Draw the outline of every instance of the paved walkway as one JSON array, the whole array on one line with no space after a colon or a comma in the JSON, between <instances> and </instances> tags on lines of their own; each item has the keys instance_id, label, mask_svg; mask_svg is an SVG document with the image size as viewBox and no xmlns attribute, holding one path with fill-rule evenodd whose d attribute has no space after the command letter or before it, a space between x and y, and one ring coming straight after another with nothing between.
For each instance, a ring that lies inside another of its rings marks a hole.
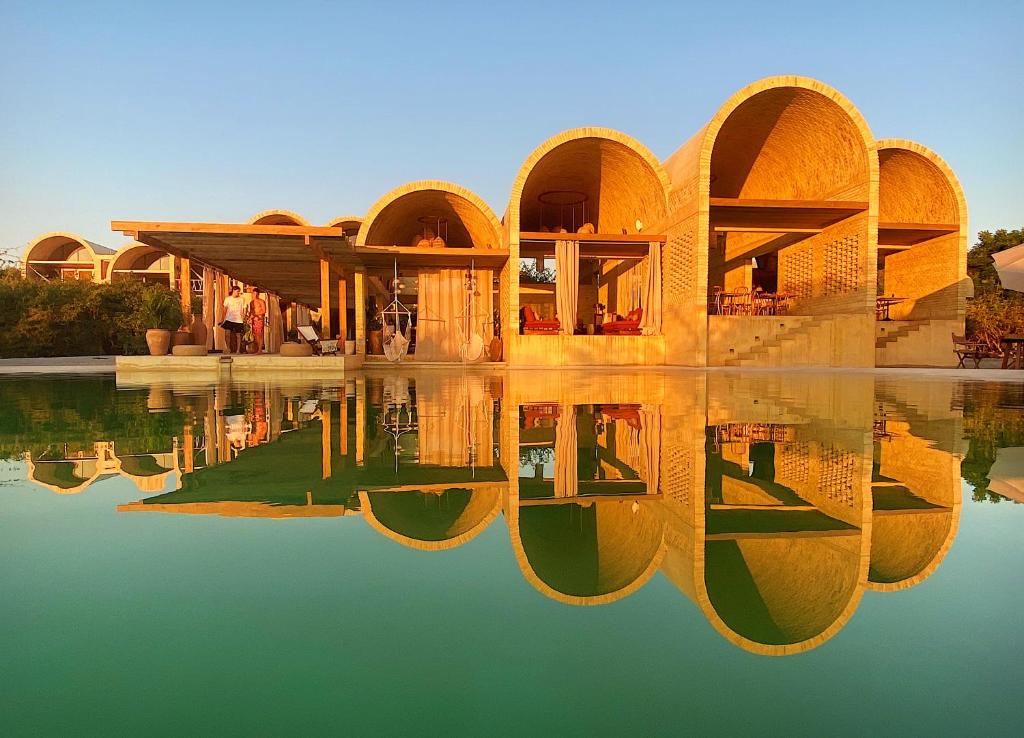
<instances>
[{"instance_id":1,"label":"paved walkway","mask_svg":"<svg viewBox=\"0 0 1024 738\"><path fill-rule=\"evenodd\" d=\"M48 374L115 373L115 356L80 356L76 357L29 358L0 359L0 374Z\"/></svg>"}]
</instances>

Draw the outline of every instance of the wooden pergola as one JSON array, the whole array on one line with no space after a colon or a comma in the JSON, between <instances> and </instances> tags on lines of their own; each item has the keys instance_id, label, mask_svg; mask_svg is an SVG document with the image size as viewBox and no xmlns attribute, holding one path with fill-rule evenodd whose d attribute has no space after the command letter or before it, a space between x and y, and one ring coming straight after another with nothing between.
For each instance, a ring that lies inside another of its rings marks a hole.
<instances>
[{"instance_id":1,"label":"wooden pergola","mask_svg":"<svg viewBox=\"0 0 1024 738\"><path fill-rule=\"evenodd\" d=\"M345 233L343 223L333 226L267 223L238 224L181 222L112 221L111 227L141 243L167 252L180 260L180 274L188 275L192 266L202 266L204 274L204 301L209 299L214 306L224 301L214 290L227 290L227 277L290 301L321 310L322 335L347 335L346 310L350 280L353 286L356 307L366 303L366 268L388 267L398 260L403 266L458 267L474 262L479 266L500 269L508 258L508 250L477 247L422 248L393 245L356 245ZM365 331L365 315L358 307L355 312L357 350L361 352ZM179 280L183 308L189 313L192 294L188 278ZM336 298L340 325L332 326L330 306Z\"/></svg>"}]
</instances>

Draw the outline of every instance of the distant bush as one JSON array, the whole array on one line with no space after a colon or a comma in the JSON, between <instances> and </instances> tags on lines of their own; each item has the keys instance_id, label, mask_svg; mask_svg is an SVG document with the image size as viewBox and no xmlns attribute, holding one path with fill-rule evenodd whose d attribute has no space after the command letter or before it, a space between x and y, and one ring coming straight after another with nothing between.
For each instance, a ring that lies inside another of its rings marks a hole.
<instances>
[{"instance_id":1,"label":"distant bush","mask_svg":"<svg viewBox=\"0 0 1024 738\"><path fill-rule=\"evenodd\" d=\"M998 349L1002 337L1009 334L1024 334L1024 295L1007 291L986 291L967 301L967 335L986 343L992 349Z\"/></svg>"},{"instance_id":2,"label":"distant bush","mask_svg":"<svg viewBox=\"0 0 1024 738\"><path fill-rule=\"evenodd\" d=\"M149 285L136 281L122 281L111 284L99 284L83 281L44 281L25 279L17 269L0 270L0 358L110 354L138 354L146 352L145 329L155 326L147 325L143 307L159 293L167 293L159 301L172 301L180 305L178 294L160 285Z\"/></svg>"}]
</instances>

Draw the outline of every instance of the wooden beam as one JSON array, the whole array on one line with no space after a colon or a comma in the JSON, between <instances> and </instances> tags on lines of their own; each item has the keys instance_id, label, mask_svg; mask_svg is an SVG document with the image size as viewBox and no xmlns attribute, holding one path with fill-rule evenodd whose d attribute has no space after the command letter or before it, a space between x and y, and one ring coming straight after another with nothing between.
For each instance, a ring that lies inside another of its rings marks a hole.
<instances>
[{"instance_id":1,"label":"wooden beam","mask_svg":"<svg viewBox=\"0 0 1024 738\"><path fill-rule=\"evenodd\" d=\"M366 349L366 278L365 272L360 270L353 273L355 293L354 295L355 313L355 331L356 353L364 356Z\"/></svg>"},{"instance_id":2,"label":"wooden beam","mask_svg":"<svg viewBox=\"0 0 1024 738\"><path fill-rule=\"evenodd\" d=\"M338 326L338 333L343 341L347 339L347 280L343 277L338 280L338 307L339 311Z\"/></svg>"},{"instance_id":3,"label":"wooden beam","mask_svg":"<svg viewBox=\"0 0 1024 738\"><path fill-rule=\"evenodd\" d=\"M111 221L111 229L127 234L136 234L143 231L173 233L241 234L246 235L272 235L301 237L306 236L345 238L341 227L315 226L260 225L217 223L173 222L124 221Z\"/></svg>"},{"instance_id":4,"label":"wooden beam","mask_svg":"<svg viewBox=\"0 0 1024 738\"><path fill-rule=\"evenodd\" d=\"M821 229L867 210L868 203L863 201L809 200L776 200L709 197L710 220L713 229L731 228L737 230L766 229L789 232Z\"/></svg>"},{"instance_id":5,"label":"wooden beam","mask_svg":"<svg viewBox=\"0 0 1024 738\"><path fill-rule=\"evenodd\" d=\"M959 232L959 227L954 224L912 223L880 222L878 226L878 241L880 246L911 246L934 238Z\"/></svg>"},{"instance_id":6,"label":"wooden beam","mask_svg":"<svg viewBox=\"0 0 1024 738\"><path fill-rule=\"evenodd\" d=\"M590 234L568 233L534 232L525 231L520 233L520 241L550 241L567 240L583 242L619 243L642 243L659 242L663 243L667 241L667 236L663 234L610 234L598 233Z\"/></svg>"},{"instance_id":7,"label":"wooden beam","mask_svg":"<svg viewBox=\"0 0 1024 738\"><path fill-rule=\"evenodd\" d=\"M320 294L321 316L321 334L324 339L332 339L334 335L331 330L331 309L330 292L331 274L329 262L325 259L320 259Z\"/></svg>"}]
</instances>

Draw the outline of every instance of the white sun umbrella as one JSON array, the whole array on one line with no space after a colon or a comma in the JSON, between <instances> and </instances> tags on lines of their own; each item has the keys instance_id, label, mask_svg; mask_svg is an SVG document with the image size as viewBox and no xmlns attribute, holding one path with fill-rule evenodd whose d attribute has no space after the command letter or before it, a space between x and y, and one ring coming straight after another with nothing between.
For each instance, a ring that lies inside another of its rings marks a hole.
<instances>
[{"instance_id":1,"label":"white sun umbrella","mask_svg":"<svg viewBox=\"0 0 1024 738\"><path fill-rule=\"evenodd\" d=\"M988 476L989 484L988 489L1009 499L1024 503L1024 447L998 448L995 461L990 470Z\"/></svg>"},{"instance_id":2,"label":"white sun umbrella","mask_svg":"<svg viewBox=\"0 0 1024 738\"><path fill-rule=\"evenodd\" d=\"M993 254L993 260L1003 288L1017 291L1024 292L1024 243L1014 247Z\"/></svg>"}]
</instances>

